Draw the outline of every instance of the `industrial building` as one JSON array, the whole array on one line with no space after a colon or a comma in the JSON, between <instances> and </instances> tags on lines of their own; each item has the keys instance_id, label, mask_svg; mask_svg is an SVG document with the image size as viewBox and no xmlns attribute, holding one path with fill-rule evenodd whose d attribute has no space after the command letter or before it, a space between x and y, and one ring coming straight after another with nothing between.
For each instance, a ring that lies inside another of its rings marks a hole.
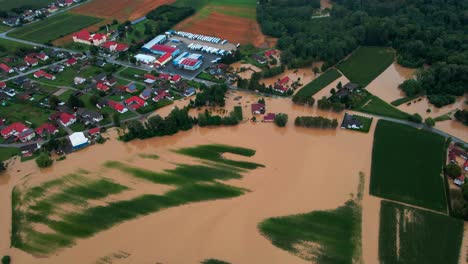
<instances>
[{"instance_id":1,"label":"industrial building","mask_svg":"<svg viewBox=\"0 0 468 264\"><path fill-rule=\"evenodd\" d=\"M135 57L136 60L143 63L148 64L153 64L156 60L156 58L154 56L142 54L137 54Z\"/></svg>"},{"instance_id":2,"label":"industrial building","mask_svg":"<svg viewBox=\"0 0 468 264\"><path fill-rule=\"evenodd\" d=\"M154 45L160 44L164 43L167 39L168 38L164 35L158 35L150 41L145 44L141 49L146 52L152 52L151 49Z\"/></svg>"},{"instance_id":3,"label":"industrial building","mask_svg":"<svg viewBox=\"0 0 468 264\"><path fill-rule=\"evenodd\" d=\"M167 52L169 53L166 53L160 57L156 60L155 65L157 67L161 67L165 65L167 63L172 59L172 57L171 53Z\"/></svg>"},{"instance_id":4,"label":"industrial building","mask_svg":"<svg viewBox=\"0 0 468 264\"><path fill-rule=\"evenodd\" d=\"M75 132L69 136L69 139L73 150L75 151L86 147L89 145L89 141L85 136L83 132Z\"/></svg>"},{"instance_id":5,"label":"industrial building","mask_svg":"<svg viewBox=\"0 0 468 264\"><path fill-rule=\"evenodd\" d=\"M173 62L174 66L188 70L194 70L198 69L202 65L202 61L203 57L201 54L193 54L188 52L184 52L176 58Z\"/></svg>"}]
</instances>

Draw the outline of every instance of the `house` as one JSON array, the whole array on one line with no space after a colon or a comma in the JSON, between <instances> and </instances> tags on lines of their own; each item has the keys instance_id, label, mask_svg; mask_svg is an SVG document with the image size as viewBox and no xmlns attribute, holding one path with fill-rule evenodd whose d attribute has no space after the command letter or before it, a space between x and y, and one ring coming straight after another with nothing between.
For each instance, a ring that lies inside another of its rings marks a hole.
<instances>
[{"instance_id":1,"label":"house","mask_svg":"<svg viewBox=\"0 0 468 264\"><path fill-rule=\"evenodd\" d=\"M57 78L53 75L48 73L46 73L42 76L45 78L49 80L54 80Z\"/></svg>"},{"instance_id":2,"label":"house","mask_svg":"<svg viewBox=\"0 0 468 264\"><path fill-rule=\"evenodd\" d=\"M181 75L177 74L175 76L174 74L171 78L171 83L176 83L180 81L181 79Z\"/></svg>"},{"instance_id":3,"label":"house","mask_svg":"<svg viewBox=\"0 0 468 264\"><path fill-rule=\"evenodd\" d=\"M107 74L103 73L102 73L100 74L99 74L95 76L94 75L94 79L93 77L94 82L100 82L100 81L104 82L107 78Z\"/></svg>"},{"instance_id":4,"label":"house","mask_svg":"<svg viewBox=\"0 0 468 264\"><path fill-rule=\"evenodd\" d=\"M274 113L269 113L265 115L264 114L263 121L264 122L273 122L275 120L276 114Z\"/></svg>"},{"instance_id":5,"label":"house","mask_svg":"<svg viewBox=\"0 0 468 264\"><path fill-rule=\"evenodd\" d=\"M85 123L98 123L102 121L103 119L103 115L98 112L89 110L85 108L79 108L76 112L77 115L85 121Z\"/></svg>"},{"instance_id":6,"label":"house","mask_svg":"<svg viewBox=\"0 0 468 264\"><path fill-rule=\"evenodd\" d=\"M24 63L21 63L17 65L14 68L15 71L23 72L24 71L27 69L28 69L28 64Z\"/></svg>"},{"instance_id":7,"label":"house","mask_svg":"<svg viewBox=\"0 0 468 264\"><path fill-rule=\"evenodd\" d=\"M136 84L132 83L130 83L130 84L126 86L126 92L133 94L134 93L138 92Z\"/></svg>"},{"instance_id":8,"label":"house","mask_svg":"<svg viewBox=\"0 0 468 264\"><path fill-rule=\"evenodd\" d=\"M59 64L55 65L53 65L49 67L49 70L54 73L59 73L63 71L64 70L64 66Z\"/></svg>"},{"instance_id":9,"label":"house","mask_svg":"<svg viewBox=\"0 0 468 264\"><path fill-rule=\"evenodd\" d=\"M264 55L267 57L275 56L278 55L278 50L272 49L274 50L269 50L265 51Z\"/></svg>"},{"instance_id":10,"label":"house","mask_svg":"<svg viewBox=\"0 0 468 264\"><path fill-rule=\"evenodd\" d=\"M75 123L77 119L75 115L74 114L70 114L65 112L61 112L58 118L59 119L59 123L66 127L67 127Z\"/></svg>"},{"instance_id":11,"label":"house","mask_svg":"<svg viewBox=\"0 0 468 264\"><path fill-rule=\"evenodd\" d=\"M117 80L114 78L110 78L112 79L107 79L105 82L105 84L112 87L113 85L117 84Z\"/></svg>"},{"instance_id":12,"label":"house","mask_svg":"<svg viewBox=\"0 0 468 264\"><path fill-rule=\"evenodd\" d=\"M146 100L151 97L152 91L152 89L150 88L146 88L148 89L143 90L141 94L138 96L144 100Z\"/></svg>"},{"instance_id":13,"label":"house","mask_svg":"<svg viewBox=\"0 0 468 264\"><path fill-rule=\"evenodd\" d=\"M286 87L277 83L273 86L273 90L274 90L281 93L286 93L289 89Z\"/></svg>"},{"instance_id":14,"label":"house","mask_svg":"<svg viewBox=\"0 0 468 264\"><path fill-rule=\"evenodd\" d=\"M59 132L59 131L55 125L49 123L45 123L43 124L37 128L36 127L36 132L39 136L44 137L48 135L53 135Z\"/></svg>"},{"instance_id":15,"label":"house","mask_svg":"<svg viewBox=\"0 0 468 264\"><path fill-rule=\"evenodd\" d=\"M88 130L88 134L91 136L96 136L100 134L100 128L98 127L94 128Z\"/></svg>"},{"instance_id":16,"label":"house","mask_svg":"<svg viewBox=\"0 0 468 264\"><path fill-rule=\"evenodd\" d=\"M264 114L266 110L265 107L265 105L260 103L255 103L251 105L251 111L253 115L255 115Z\"/></svg>"},{"instance_id":17,"label":"house","mask_svg":"<svg viewBox=\"0 0 468 264\"><path fill-rule=\"evenodd\" d=\"M38 60L32 57L26 56L24 59L24 60L28 66L33 67L38 65Z\"/></svg>"},{"instance_id":18,"label":"house","mask_svg":"<svg viewBox=\"0 0 468 264\"><path fill-rule=\"evenodd\" d=\"M267 63L267 59L263 56L257 54L253 54L252 56L254 60L255 60L259 63L261 64L265 64Z\"/></svg>"},{"instance_id":19,"label":"house","mask_svg":"<svg viewBox=\"0 0 468 264\"><path fill-rule=\"evenodd\" d=\"M57 12L59 8L57 6L54 5L50 6L48 9L47 8L48 12L53 13Z\"/></svg>"},{"instance_id":20,"label":"house","mask_svg":"<svg viewBox=\"0 0 468 264\"><path fill-rule=\"evenodd\" d=\"M339 89L335 94L338 98L342 98L349 95L349 94L353 92L359 88L359 85L358 85L354 83L348 83L341 88L343 89Z\"/></svg>"},{"instance_id":21,"label":"house","mask_svg":"<svg viewBox=\"0 0 468 264\"><path fill-rule=\"evenodd\" d=\"M20 151L22 156L25 157L29 157L33 155L35 151L39 149L40 148L38 144L36 143L32 143L30 144L24 145L19 148Z\"/></svg>"},{"instance_id":22,"label":"house","mask_svg":"<svg viewBox=\"0 0 468 264\"><path fill-rule=\"evenodd\" d=\"M84 53L76 53L72 54L72 57L78 60L82 60L87 58L86 54Z\"/></svg>"},{"instance_id":23,"label":"house","mask_svg":"<svg viewBox=\"0 0 468 264\"><path fill-rule=\"evenodd\" d=\"M5 139L9 138L11 136L16 136L25 131L29 128L23 124L19 122L15 122L4 128L0 131L1 136Z\"/></svg>"},{"instance_id":24,"label":"house","mask_svg":"<svg viewBox=\"0 0 468 264\"><path fill-rule=\"evenodd\" d=\"M278 81L279 86L280 85L284 85L283 86L287 84L290 80L291 79L287 76L284 77Z\"/></svg>"},{"instance_id":25,"label":"house","mask_svg":"<svg viewBox=\"0 0 468 264\"><path fill-rule=\"evenodd\" d=\"M45 61L49 59L49 56L46 54L44 53L40 53L36 55L36 58L41 59L39 60Z\"/></svg>"},{"instance_id":26,"label":"house","mask_svg":"<svg viewBox=\"0 0 468 264\"><path fill-rule=\"evenodd\" d=\"M125 44L119 43L112 41L108 41L104 43L100 46L110 51L111 52L123 52L128 50L129 48L129 46Z\"/></svg>"},{"instance_id":27,"label":"house","mask_svg":"<svg viewBox=\"0 0 468 264\"><path fill-rule=\"evenodd\" d=\"M105 42L106 42L107 38L108 37L104 34L98 33L91 35L91 40L94 46L99 46Z\"/></svg>"},{"instance_id":28,"label":"house","mask_svg":"<svg viewBox=\"0 0 468 264\"><path fill-rule=\"evenodd\" d=\"M46 72L42 70L39 70L37 71L32 75L36 78L40 78L44 76L45 73L46 75Z\"/></svg>"},{"instance_id":29,"label":"house","mask_svg":"<svg viewBox=\"0 0 468 264\"><path fill-rule=\"evenodd\" d=\"M10 17L3 20L3 24L13 27L20 25L20 17L16 16L12 17Z\"/></svg>"},{"instance_id":30,"label":"house","mask_svg":"<svg viewBox=\"0 0 468 264\"><path fill-rule=\"evenodd\" d=\"M466 160L463 166L465 171L468 171L468 160Z\"/></svg>"},{"instance_id":31,"label":"house","mask_svg":"<svg viewBox=\"0 0 468 264\"><path fill-rule=\"evenodd\" d=\"M0 69L5 72L8 73L12 73L15 71L7 65L3 63L0 63Z\"/></svg>"},{"instance_id":32,"label":"house","mask_svg":"<svg viewBox=\"0 0 468 264\"><path fill-rule=\"evenodd\" d=\"M0 80L0 89L2 89L6 88L6 82L1 82Z\"/></svg>"},{"instance_id":33,"label":"house","mask_svg":"<svg viewBox=\"0 0 468 264\"><path fill-rule=\"evenodd\" d=\"M186 97L188 97L194 95L196 92L195 88L191 87L189 88L188 88L185 90L183 95Z\"/></svg>"},{"instance_id":34,"label":"house","mask_svg":"<svg viewBox=\"0 0 468 264\"><path fill-rule=\"evenodd\" d=\"M22 132L18 134L17 139L18 139L22 142L26 142L31 140L36 136L34 130L28 128Z\"/></svg>"},{"instance_id":35,"label":"house","mask_svg":"<svg viewBox=\"0 0 468 264\"><path fill-rule=\"evenodd\" d=\"M77 59L72 57L73 58L68 59L65 63L66 66L71 66L76 64L77 63Z\"/></svg>"},{"instance_id":36,"label":"house","mask_svg":"<svg viewBox=\"0 0 468 264\"><path fill-rule=\"evenodd\" d=\"M136 110L147 105L147 102L141 98L136 96L132 96L124 101L125 105L129 106L130 107L134 110Z\"/></svg>"},{"instance_id":37,"label":"house","mask_svg":"<svg viewBox=\"0 0 468 264\"><path fill-rule=\"evenodd\" d=\"M104 67L106 64L106 62L102 60L98 60L96 63L96 66L100 67Z\"/></svg>"},{"instance_id":38,"label":"house","mask_svg":"<svg viewBox=\"0 0 468 264\"><path fill-rule=\"evenodd\" d=\"M166 91L162 91L158 93L152 100L155 102L157 102L163 99L166 99L173 100L173 97Z\"/></svg>"},{"instance_id":39,"label":"house","mask_svg":"<svg viewBox=\"0 0 468 264\"><path fill-rule=\"evenodd\" d=\"M163 80L167 80L167 81L171 79L171 75L169 74L164 73L160 73L158 77L158 79Z\"/></svg>"},{"instance_id":40,"label":"house","mask_svg":"<svg viewBox=\"0 0 468 264\"><path fill-rule=\"evenodd\" d=\"M88 45L100 46L102 44L107 41L107 35L98 33L94 34L90 34L87 30L82 30L78 32L73 34L72 37L74 42L80 43Z\"/></svg>"},{"instance_id":41,"label":"house","mask_svg":"<svg viewBox=\"0 0 468 264\"><path fill-rule=\"evenodd\" d=\"M12 82L16 85L21 86L26 82L30 80L24 76L20 76L22 77L18 77L12 80Z\"/></svg>"},{"instance_id":42,"label":"house","mask_svg":"<svg viewBox=\"0 0 468 264\"><path fill-rule=\"evenodd\" d=\"M453 163L457 163L456 158L457 156L454 152L450 151L449 152L448 158L449 162Z\"/></svg>"},{"instance_id":43,"label":"house","mask_svg":"<svg viewBox=\"0 0 468 264\"><path fill-rule=\"evenodd\" d=\"M154 75L148 74L144 74L144 80L145 78L144 82L150 84L154 83L156 81L156 77Z\"/></svg>"},{"instance_id":44,"label":"house","mask_svg":"<svg viewBox=\"0 0 468 264\"><path fill-rule=\"evenodd\" d=\"M32 94L30 93L25 92L23 93L17 94L16 97L21 100L28 100L32 98Z\"/></svg>"},{"instance_id":45,"label":"house","mask_svg":"<svg viewBox=\"0 0 468 264\"><path fill-rule=\"evenodd\" d=\"M352 129L362 129L364 126L360 120L354 117L355 116L350 114L346 113L345 114L341 126L341 128Z\"/></svg>"},{"instance_id":46,"label":"house","mask_svg":"<svg viewBox=\"0 0 468 264\"><path fill-rule=\"evenodd\" d=\"M73 152L86 147L89 145L89 141L85 136L83 132L75 132L68 137L73 150Z\"/></svg>"},{"instance_id":47,"label":"house","mask_svg":"<svg viewBox=\"0 0 468 264\"><path fill-rule=\"evenodd\" d=\"M112 100L108 100L107 103L108 106L112 108L116 111L122 114L128 111L128 109L123 105L119 103Z\"/></svg>"},{"instance_id":48,"label":"house","mask_svg":"<svg viewBox=\"0 0 468 264\"><path fill-rule=\"evenodd\" d=\"M74 84L77 85L84 83L86 80L85 78L79 77L75 77L74 80Z\"/></svg>"},{"instance_id":49,"label":"house","mask_svg":"<svg viewBox=\"0 0 468 264\"><path fill-rule=\"evenodd\" d=\"M99 82L96 84L96 88L101 91L107 91L111 88L108 86L103 82Z\"/></svg>"}]
</instances>

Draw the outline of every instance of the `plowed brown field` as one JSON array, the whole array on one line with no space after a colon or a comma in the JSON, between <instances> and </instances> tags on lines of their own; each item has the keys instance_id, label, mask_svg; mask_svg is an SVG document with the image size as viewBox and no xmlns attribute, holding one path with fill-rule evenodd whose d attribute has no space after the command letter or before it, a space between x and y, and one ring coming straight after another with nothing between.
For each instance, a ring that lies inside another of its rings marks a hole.
<instances>
[{"instance_id":1,"label":"plowed brown field","mask_svg":"<svg viewBox=\"0 0 468 264\"><path fill-rule=\"evenodd\" d=\"M176 1L174 0L105 0L94 0L91 2L74 9L72 12L76 13L94 16L111 19L116 19L120 21L133 20L145 16L149 12L159 6L166 4L170 4Z\"/></svg>"},{"instance_id":2,"label":"plowed brown field","mask_svg":"<svg viewBox=\"0 0 468 264\"><path fill-rule=\"evenodd\" d=\"M183 21L176 26L176 29L198 34L210 35L222 38L234 43L243 43L241 44L251 43L256 46L274 46L275 40L263 35L258 24L255 20L244 18L231 16L215 12L211 12L208 16L193 16Z\"/></svg>"}]
</instances>

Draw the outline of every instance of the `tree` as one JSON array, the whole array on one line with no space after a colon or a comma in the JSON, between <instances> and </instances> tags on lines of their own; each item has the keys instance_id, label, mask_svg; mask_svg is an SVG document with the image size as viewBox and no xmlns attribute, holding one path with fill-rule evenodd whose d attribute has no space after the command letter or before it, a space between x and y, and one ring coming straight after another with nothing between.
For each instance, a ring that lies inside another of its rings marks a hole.
<instances>
[{"instance_id":1,"label":"tree","mask_svg":"<svg viewBox=\"0 0 468 264\"><path fill-rule=\"evenodd\" d=\"M274 121L277 126L281 127L285 127L287 123L288 119L288 115L283 113L280 113L276 115Z\"/></svg>"},{"instance_id":2,"label":"tree","mask_svg":"<svg viewBox=\"0 0 468 264\"><path fill-rule=\"evenodd\" d=\"M459 165L452 163L451 163L444 166L444 171L446 175L452 178L454 178L460 176L462 173L461 167Z\"/></svg>"},{"instance_id":3,"label":"tree","mask_svg":"<svg viewBox=\"0 0 468 264\"><path fill-rule=\"evenodd\" d=\"M423 120L421 116L417 113L414 114L409 117L409 121L417 123L422 123L422 119Z\"/></svg>"},{"instance_id":4,"label":"tree","mask_svg":"<svg viewBox=\"0 0 468 264\"><path fill-rule=\"evenodd\" d=\"M98 47L94 46L90 46L89 49L90 53L95 56L96 55L97 55L99 51Z\"/></svg>"},{"instance_id":5,"label":"tree","mask_svg":"<svg viewBox=\"0 0 468 264\"><path fill-rule=\"evenodd\" d=\"M341 90L342 89L342 85L341 80L337 85L337 90Z\"/></svg>"},{"instance_id":6,"label":"tree","mask_svg":"<svg viewBox=\"0 0 468 264\"><path fill-rule=\"evenodd\" d=\"M425 123L428 127L432 127L436 125L435 124L434 118L433 120L431 117L427 117L429 118L426 118L424 122L425 122Z\"/></svg>"},{"instance_id":7,"label":"tree","mask_svg":"<svg viewBox=\"0 0 468 264\"><path fill-rule=\"evenodd\" d=\"M73 95L70 95L67 102L69 107L73 108L78 107L84 107L84 102L76 96L72 94Z\"/></svg>"},{"instance_id":8,"label":"tree","mask_svg":"<svg viewBox=\"0 0 468 264\"><path fill-rule=\"evenodd\" d=\"M7 255L5 256L3 256L2 259L2 264L10 264L11 260L11 257Z\"/></svg>"},{"instance_id":9,"label":"tree","mask_svg":"<svg viewBox=\"0 0 468 264\"><path fill-rule=\"evenodd\" d=\"M313 69L312 69L314 73L315 77L320 71L318 67L313 67Z\"/></svg>"},{"instance_id":10,"label":"tree","mask_svg":"<svg viewBox=\"0 0 468 264\"><path fill-rule=\"evenodd\" d=\"M48 99L49 104L52 109L55 109L60 101L57 96L53 95L51 95Z\"/></svg>"},{"instance_id":11,"label":"tree","mask_svg":"<svg viewBox=\"0 0 468 264\"><path fill-rule=\"evenodd\" d=\"M4 162L0 162L0 173L4 172L6 169L5 163Z\"/></svg>"},{"instance_id":12,"label":"tree","mask_svg":"<svg viewBox=\"0 0 468 264\"><path fill-rule=\"evenodd\" d=\"M260 98L258 101L258 103L265 105L266 103L265 104L265 99L264 98Z\"/></svg>"},{"instance_id":13,"label":"tree","mask_svg":"<svg viewBox=\"0 0 468 264\"><path fill-rule=\"evenodd\" d=\"M121 125L120 119L120 115L118 113L114 113L112 117L113 118L113 122L116 127L120 127Z\"/></svg>"},{"instance_id":14,"label":"tree","mask_svg":"<svg viewBox=\"0 0 468 264\"><path fill-rule=\"evenodd\" d=\"M42 152L36 159L35 161L39 168L45 168L51 166L53 164L53 160L50 157L48 153L44 152Z\"/></svg>"}]
</instances>

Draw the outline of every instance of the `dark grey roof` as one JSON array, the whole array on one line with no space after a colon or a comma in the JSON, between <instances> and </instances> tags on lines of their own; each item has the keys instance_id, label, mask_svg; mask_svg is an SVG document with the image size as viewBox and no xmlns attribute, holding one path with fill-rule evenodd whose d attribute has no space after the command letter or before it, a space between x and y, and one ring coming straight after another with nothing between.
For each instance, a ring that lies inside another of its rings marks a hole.
<instances>
[{"instance_id":1,"label":"dark grey roof","mask_svg":"<svg viewBox=\"0 0 468 264\"><path fill-rule=\"evenodd\" d=\"M358 86L360 85L353 83L350 82L343 86L343 90L344 89L351 91L356 89L360 87Z\"/></svg>"}]
</instances>

